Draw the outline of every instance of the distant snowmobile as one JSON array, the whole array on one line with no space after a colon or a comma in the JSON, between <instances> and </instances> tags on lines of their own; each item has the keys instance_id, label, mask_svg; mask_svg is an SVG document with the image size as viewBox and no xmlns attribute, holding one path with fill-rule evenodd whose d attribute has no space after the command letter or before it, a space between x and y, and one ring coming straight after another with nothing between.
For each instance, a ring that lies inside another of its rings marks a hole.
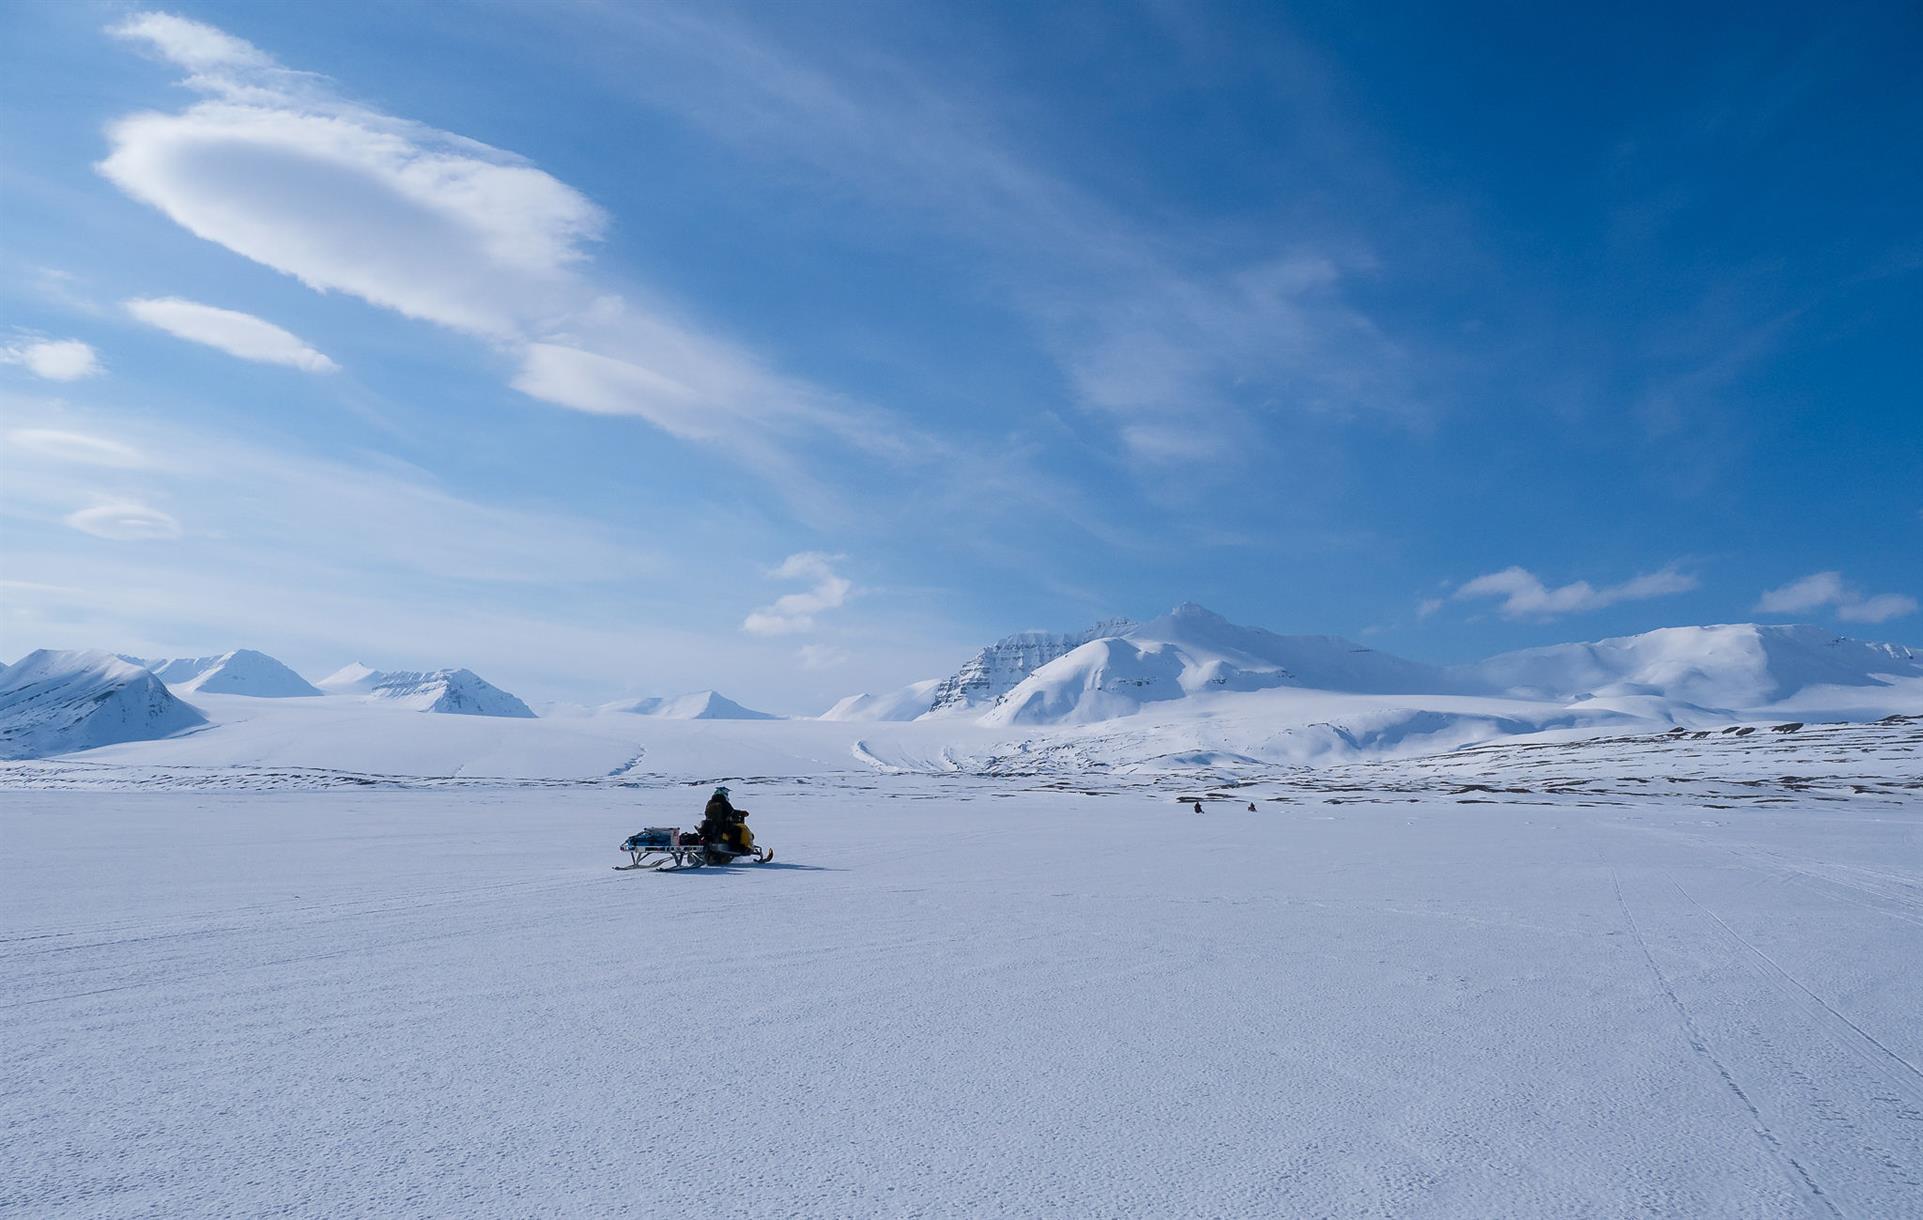
<instances>
[{"instance_id":1,"label":"distant snowmobile","mask_svg":"<svg viewBox=\"0 0 1923 1220\"><path fill-rule=\"evenodd\" d=\"M649 827L629 837L620 847L632 856L630 865L614 866L617 870L646 868L666 870L736 863L765 863L775 858L772 850L757 846L746 824L747 811L735 808L729 801L729 789L719 786L705 808L703 820L698 830L684 831L677 827Z\"/></svg>"},{"instance_id":2,"label":"distant snowmobile","mask_svg":"<svg viewBox=\"0 0 1923 1220\"><path fill-rule=\"evenodd\" d=\"M632 860L631 864L614 866L617 870L648 869L663 871L736 863L765 863L775 858L772 849L752 845L744 852L736 852L721 844L704 842L698 831L685 831L670 827L649 827L631 836L621 844L621 850L628 852Z\"/></svg>"}]
</instances>

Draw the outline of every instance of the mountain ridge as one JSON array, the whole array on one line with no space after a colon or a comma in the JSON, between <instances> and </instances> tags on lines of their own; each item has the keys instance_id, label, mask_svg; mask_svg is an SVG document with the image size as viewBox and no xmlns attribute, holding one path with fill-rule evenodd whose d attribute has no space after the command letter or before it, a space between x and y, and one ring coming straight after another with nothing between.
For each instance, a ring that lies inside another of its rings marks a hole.
<instances>
[{"instance_id":1,"label":"mountain ridge","mask_svg":"<svg viewBox=\"0 0 1923 1220\"><path fill-rule=\"evenodd\" d=\"M1558 702L1613 700L1654 712L1650 700L1665 701L1690 714L1765 709L1809 691L1847 690L1874 696L1873 689L1923 677L1923 651L1898 644L1861 641L1818 625L1742 623L1658 628L1627 636L1515 650L1463 665L1434 666L1374 650L1339 636L1289 635L1238 625L1194 602L1184 602L1163 616L1140 623L1118 618L1081 633L1022 632L984 648L954 676L875 695L848 696L818 718L835 721L894 721L953 715L989 725L1094 723L1132 714L1144 705L1213 693L1288 687L1345 692L1420 695L1481 695ZM959 689L970 696L941 709L932 701ZM1047 658L1018 676L1012 670L1037 654ZM913 712L926 690L932 703L928 711ZM972 669L973 686L960 678Z\"/></svg>"},{"instance_id":2,"label":"mountain ridge","mask_svg":"<svg viewBox=\"0 0 1923 1220\"><path fill-rule=\"evenodd\" d=\"M117 653L119 659L151 671L165 683L188 691L276 698L320 696L323 692L276 658L257 650L241 648L213 656L190 658L143 659Z\"/></svg>"},{"instance_id":3,"label":"mountain ridge","mask_svg":"<svg viewBox=\"0 0 1923 1220\"><path fill-rule=\"evenodd\" d=\"M322 679L319 685L329 693L390 701L422 712L535 719L536 713L515 695L491 684L467 668L449 668L427 671L378 671L354 661Z\"/></svg>"},{"instance_id":4,"label":"mountain ridge","mask_svg":"<svg viewBox=\"0 0 1923 1220\"><path fill-rule=\"evenodd\" d=\"M602 705L598 710L605 713L627 714L679 720L778 720L782 717L748 708L712 690L702 690L681 695L664 697L647 697L636 700L618 700Z\"/></svg>"},{"instance_id":5,"label":"mountain ridge","mask_svg":"<svg viewBox=\"0 0 1923 1220\"><path fill-rule=\"evenodd\" d=\"M152 740L204 725L207 719L199 710L174 695L154 673L100 650L41 650L36 650L0 672L0 758L42 757L112 744Z\"/></svg>"}]
</instances>

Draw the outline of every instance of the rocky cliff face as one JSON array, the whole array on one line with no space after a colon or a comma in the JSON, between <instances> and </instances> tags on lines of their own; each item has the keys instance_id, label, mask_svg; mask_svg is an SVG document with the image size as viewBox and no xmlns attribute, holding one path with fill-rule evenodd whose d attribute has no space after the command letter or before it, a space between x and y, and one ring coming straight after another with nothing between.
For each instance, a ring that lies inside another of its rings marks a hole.
<instances>
[{"instance_id":1,"label":"rocky cliff face","mask_svg":"<svg viewBox=\"0 0 1923 1220\"><path fill-rule=\"evenodd\" d=\"M1037 669L1094 640L1122 634L1134 626L1128 619L1102 621L1082 631L1070 633L1025 632L1011 635L978 652L953 675L941 681L935 689L928 714L947 715L983 710L994 705L999 699Z\"/></svg>"}]
</instances>

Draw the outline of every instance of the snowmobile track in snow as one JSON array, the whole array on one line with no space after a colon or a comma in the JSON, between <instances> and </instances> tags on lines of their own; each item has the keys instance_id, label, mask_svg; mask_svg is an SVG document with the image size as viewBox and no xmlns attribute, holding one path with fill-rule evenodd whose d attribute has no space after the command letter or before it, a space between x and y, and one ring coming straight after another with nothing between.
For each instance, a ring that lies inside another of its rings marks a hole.
<instances>
[{"instance_id":1,"label":"snowmobile track in snow","mask_svg":"<svg viewBox=\"0 0 1923 1220\"><path fill-rule=\"evenodd\" d=\"M1618 872L1612 867L1611 875L1616 901L1658 990L1672 1009L1691 1048L1711 1069L1748 1115L1758 1138L1769 1150L1792 1182L1802 1191L1812 1210L1820 1208L1823 1214L1839 1217L1843 1215L1770 1125L1756 1103L1744 1089L1729 1066L1712 1048L1707 1037L1655 959L1646 937L1624 897Z\"/></svg>"}]
</instances>

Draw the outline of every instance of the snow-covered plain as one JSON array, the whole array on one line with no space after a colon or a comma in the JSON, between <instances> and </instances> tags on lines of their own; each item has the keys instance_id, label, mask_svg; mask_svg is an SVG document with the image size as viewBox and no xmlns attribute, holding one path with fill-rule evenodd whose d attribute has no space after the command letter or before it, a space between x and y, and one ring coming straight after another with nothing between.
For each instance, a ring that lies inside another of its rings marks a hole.
<instances>
[{"instance_id":1,"label":"snow-covered plain","mask_svg":"<svg viewBox=\"0 0 1923 1220\"><path fill-rule=\"evenodd\" d=\"M295 772L224 756L216 763L140 763L141 745L0 767L0 1043L8 1047L0 1214L42 1217L379 1214L503 1216L1920 1216L1923 1198L1923 722L1487 744L1441 757L1239 771L1241 786L1208 790L1203 777L1034 764L1016 775L888 774L804 743L838 726L653 724L690 772L534 779ZM669 874L614 872L619 838L645 824L692 823L709 779L749 773L734 785L775 865ZM486 731L488 717L416 717L456 734ZM329 700L274 700L293 715L334 716ZM492 722L524 743L542 722Z\"/></svg>"}]
</instances>

